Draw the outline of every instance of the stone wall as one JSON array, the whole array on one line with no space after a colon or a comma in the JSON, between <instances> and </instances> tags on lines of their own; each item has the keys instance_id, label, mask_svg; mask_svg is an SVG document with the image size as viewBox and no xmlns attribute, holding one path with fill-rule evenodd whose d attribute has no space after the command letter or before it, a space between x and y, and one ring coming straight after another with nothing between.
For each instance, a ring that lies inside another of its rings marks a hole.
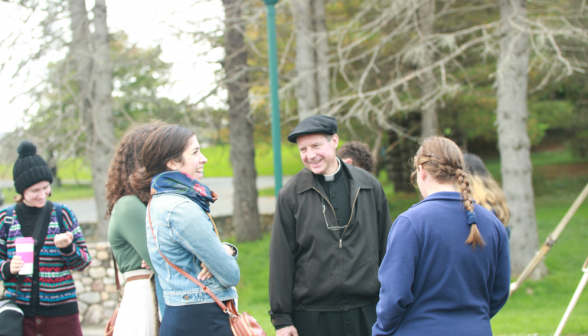
<instances>
[{"instance_id":1,"label":"stone wall","mask_svg":"<svg viewBox=\"0 0 588 336\"><path fill-rule=\"evenodd\" d=\"M83 325L105 325L110 318L115 309L118 304L118 295L116 286L115 273L112 260L110 247L109 243L100 242L96 243L88 243L88 247L92 262L83 272L72 272L76 289L80 314L80 319ZM119 272L119 279L121 283L121 287L124 286L124 278Z\"/></svg>"}]
</instances>

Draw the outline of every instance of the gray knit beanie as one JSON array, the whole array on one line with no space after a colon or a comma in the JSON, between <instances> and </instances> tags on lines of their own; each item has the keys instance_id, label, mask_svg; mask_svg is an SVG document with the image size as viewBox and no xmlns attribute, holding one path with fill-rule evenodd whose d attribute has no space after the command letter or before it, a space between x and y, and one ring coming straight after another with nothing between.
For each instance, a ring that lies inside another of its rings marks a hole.
<instances>
[{"instance_id":1,"label":"gray knit beanie","mask_svg":"<svg viewBox=\"0 0 588 336\"><path fill-rule=\"evenodd\" d=\"M29 141L23 140L17 149L19 156L16 161L13 168L13 179L15 188L17 193L23 194L24 190L37 183L44 181L53 182L53 175L46 161L38 155L35 154L37 150L35 145Z\"/></svg>"}]
</instances>

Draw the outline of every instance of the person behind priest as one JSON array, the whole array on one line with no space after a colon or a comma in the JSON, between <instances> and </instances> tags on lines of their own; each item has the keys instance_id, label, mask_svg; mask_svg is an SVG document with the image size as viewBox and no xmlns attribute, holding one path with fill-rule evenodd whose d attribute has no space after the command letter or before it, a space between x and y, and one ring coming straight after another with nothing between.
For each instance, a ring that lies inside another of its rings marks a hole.
<instances>
[{"instance_id":1,"label":"person behind priest","mask_svg":"<svg viewBox=\"0 0 588 336\"><path fill-rule=\"evenodd\" d=\"M356 141L349 141L340 147L337 151L337 156L346 163L350 164L363 169L369 172L369 173L373 173L375 167L375 163L372 154L369 149L368 145L364 143Z\"/></svg>"},{"instance_id":2,"label":"person behind priest","mask_svg":"<svg viewBox=\"0 0 588 336\"><path fill-rule=\"evenodd\" d=\"M376 274L386 250L386 239L392 223L390 217L387 199L380 183L366 171L344 162L335 155L339 140L337 133L337 121L331 116L315 115L302 120L292 131L288 137L289 141L297 144L301 158L305 168L297 174L280 190L277 201L270 246L270 270L269 293L271 320L276 329L277 336L342 336L346 335L365 336L371 335L371 328L376 320L376 307L380 285Z\"/></svg>"}]
</instances>

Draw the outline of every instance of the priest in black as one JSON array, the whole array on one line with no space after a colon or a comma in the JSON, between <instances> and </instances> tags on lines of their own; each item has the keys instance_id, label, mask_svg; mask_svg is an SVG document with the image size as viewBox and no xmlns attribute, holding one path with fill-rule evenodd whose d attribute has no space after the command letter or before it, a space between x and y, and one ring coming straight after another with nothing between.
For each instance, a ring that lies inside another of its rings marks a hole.
<instances>
[{"instance_id":1,"label":"priest in black","mask_svg":"<svg viewBox=\"0 0 588 336\"><path fill-rule=\"evenodd\" d=\"M364 170L345 163L335 155L339 140L337 134L337 122L333 117L317 115L309 117L300 122L288 136L288 140L297 144L305 168L292 178L280 192L277 201L270 247L270 281L269 285L270 315L278 336L349 336L369 336L376 319L376 305L379 295L378 269L385 253L388 233L392 224L387 200L381 185L373 176Z\"/></svg>"}]
</instances>

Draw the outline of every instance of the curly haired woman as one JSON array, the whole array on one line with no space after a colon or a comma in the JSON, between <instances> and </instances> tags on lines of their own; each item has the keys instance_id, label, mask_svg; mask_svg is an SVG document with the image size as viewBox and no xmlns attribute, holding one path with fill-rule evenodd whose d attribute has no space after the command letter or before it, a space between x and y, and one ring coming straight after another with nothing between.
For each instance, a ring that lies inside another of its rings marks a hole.
<instances>
[{"instance_id":1,"label":"curly haired woman","mask_svg":"<svg viewBox=\"0 0 588 336\"><path fill-rule=\"evenodd\" d=\"M125 275L126 283L124 293L113 334L126 336L141 335L149 336L156 335L159 327L159 319L153 288L156 282L151 282L152 266L147 247L145 222L146 205L152 196L148 193L134 188L129 182L129 177L141 169L140 158L141 150L147 138L162 125L159 124L148 124L138 126L128 131L121 140L117 148L108 171L107 190L108 210L106 215L110 217L108 237L120 272ZM142 268L143 260L150 269Z\"/></svg>"},{"instance_id":2,"label":"curly haired woman","mask_svg":"<svg viewBox=\"0 0 588 336\"><path fill-rule=\"evenodd\" d=\"M465 335L492 336L490 320L505 304L509 296L510 274L509 245L505 227L490 211L473 202L461 151L453 141L440 137L432 137L424 140L414 159L412 179L416 181L424 199L397 218L389 234L387 250L379 271L379 279L381 283L380 300L377 306L377 321L372 330L373 335L434 335L441 336Z\"/></svg>"}]
</instances>

